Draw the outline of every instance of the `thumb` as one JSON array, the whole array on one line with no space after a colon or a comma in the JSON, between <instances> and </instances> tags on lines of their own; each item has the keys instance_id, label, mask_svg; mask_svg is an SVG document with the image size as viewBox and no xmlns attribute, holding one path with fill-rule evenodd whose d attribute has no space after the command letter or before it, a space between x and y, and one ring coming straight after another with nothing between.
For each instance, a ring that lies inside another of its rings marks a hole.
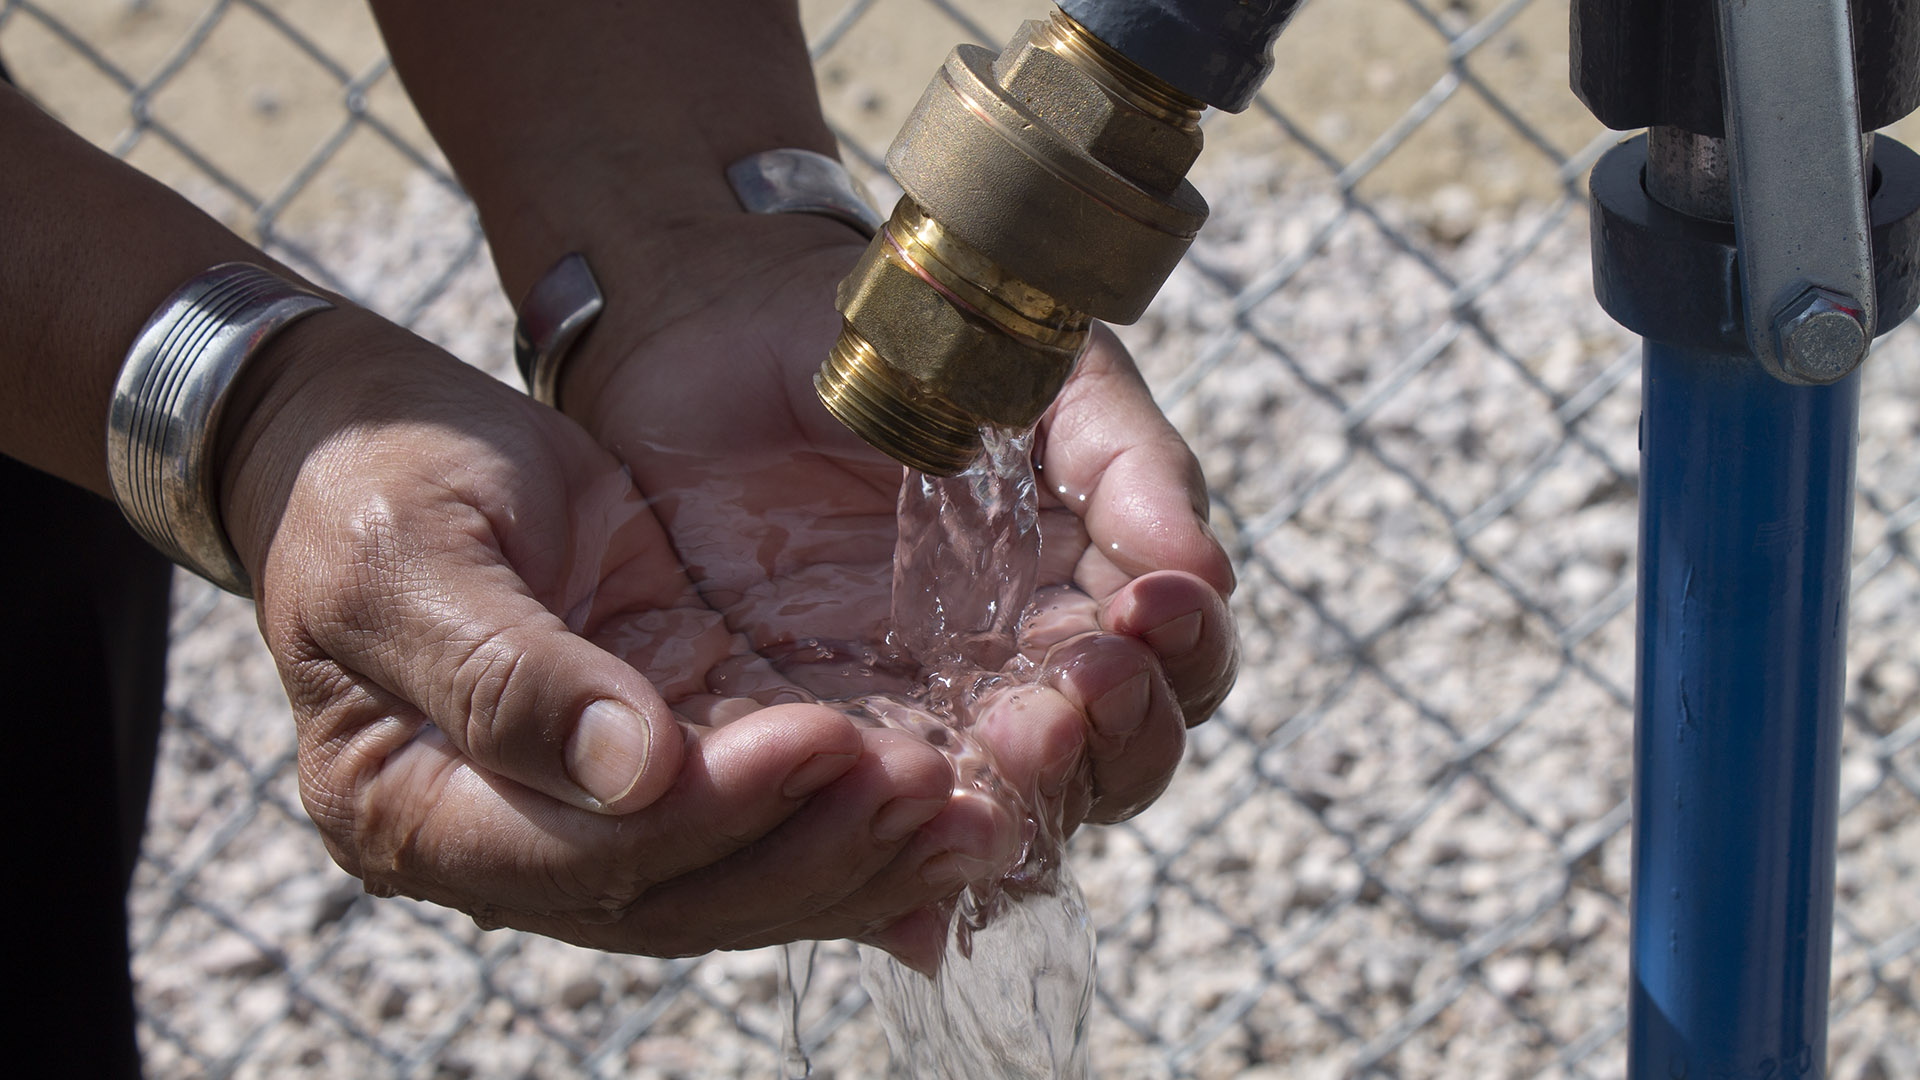
<instances>
[{"instance_id":1,"label":"thumb","mask_svg":"<svg viewBox=\"0 0 1920 1080\"><path fill-rule=\"evenodd\" d=\"M223 477L222 511L237 550L251 554L262 625L299 713L312 717L350 695L357 682L369 681L425 714L460 752L479 766L576 806L614 814L648 804L671 785L681 765L680 729L653 687L629 666L568 631L514 567L523 563L536 584L572 551L577 481L618 467L577 429L445 353L365 312L343 307L337 316L296 325L253 365ZM505 555L505 539L517 540L518 561Z\"/></svg>"},{"instance_id":2,"label":"thumb","mask_svg":"<svg viewBox=\"0 0 1920 1080\"><path fill-rule=\"evenodd\" d=\"M322 674L335 666L372 681L420 710L474 764L578 807L610 814L627 813L652 803L675 781L684 751L678 722L655 688L634 668L577 635L537 600L496 548L485 541L484 515L469 507L418 508L389 501L357 522L348 552L333 551L335 565L351 566L345 586L319 587L310 575L294 587L314 592L310 605L286 596L264 596L268 608L296 611L314 664L287 664L289 689L300 693L300 667ZM324 706L332 680L321 678L306 706Z\"/></svg>"}]
</instances>

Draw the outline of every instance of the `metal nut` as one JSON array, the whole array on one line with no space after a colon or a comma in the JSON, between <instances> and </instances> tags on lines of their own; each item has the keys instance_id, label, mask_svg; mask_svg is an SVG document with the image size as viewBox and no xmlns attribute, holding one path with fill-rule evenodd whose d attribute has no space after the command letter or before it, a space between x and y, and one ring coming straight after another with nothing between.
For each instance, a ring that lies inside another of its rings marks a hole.
<instances>
[{"instance_id":1,"label":"metal nut","mask_svg":"<svg viewBox=\"0 0 1920 1080\"><path fill-rule=\"evenodd\" d=\"M1855 299L1823 288L1810 287L1776 313L1773 323L1775 347L1787 374L1798 381L1819 386L1835 382L1852 372L1863 361L1870 343L1869 331L1861 319L1862 305Z\"/></svg>"},{"instance_id":2,"label":"metal nut","mask_svg":"<svg viewBox=\"0 0 1920 1080\"><path fill-rule=\"evenodd\" d=\"M889 151L887 167L904 190L935 220L1006 271L1072 308L1115 323L1134 323L1192 242L1207 214L1204 199L1184 180L1169 194L1151 191L1095 159L1009 95L993 76L994 54L975 46L958 47L906 122Z\"/></svg>"},{"instance_id":3,"label":"metal nut","mask_svg":"<svg viewBox=\"0 0 1920 1080\"><path fill-rule=\"evenodd\" d=\"M1041 348L1016 338L988 322L959 309L901 259L881 233L840 287L837 306L848 322L891 367L912 379L924 392L938 396L979 419L1018 429L1035 422L1059 391L1078 356L1078 347Z\"/></svg>"},{"instance_id":4,"label":"metal nut","mask_svg":"<svg viewBox=\"0 0 1920 1080\"><path fill-rule=\"evenodd\" d=\"M978 456L983 425L1019 429L1034 424L1059 392L1088 340L1093 317L1124 323L1136 320L1205 221L1207 206L1182 176L1199 152L1201 102L1180 93L1058 13L1048 23L1028 22L1000 55L965 44L952 53L893 142L886 165L906 194L838 292L843 328L814 382L826 410L873 446L908 465L936 475L956 475Z\"/></svg>"},{"instance_id":5,"label":"metal nut","mask_svg":"<svg viewBox=\"0 0 1920 1080\"><path fill-rule=\"evenodd\" d=\"M1114 100L1093 78L1052 49L1034 40L1046 36L1047 24L1035 21L1024 24L997 59L993 73L1003 88L1070 143L1083 149L1088 156L1148 189L1167 195L1177 188L1203 148L1199 127L1181 128Z\"/></svg>"}]
</instances>

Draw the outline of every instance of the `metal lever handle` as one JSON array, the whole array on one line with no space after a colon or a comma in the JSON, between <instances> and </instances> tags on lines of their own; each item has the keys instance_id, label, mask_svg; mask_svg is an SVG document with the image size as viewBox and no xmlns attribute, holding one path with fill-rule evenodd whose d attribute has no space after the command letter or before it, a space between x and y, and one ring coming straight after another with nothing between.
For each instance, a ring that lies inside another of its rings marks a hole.
<instances>
[{"instance_id":1,"label":"metal lever handle","mask_svg":"<svg viewBox=\"0 0 1920 1080\"><path fill-rule=\"evenodd\" d=\"M1747 336L1753 352L1771 375L1794 384L1823 385L1847 376L1864 359L1875 328L1875 294L1849 6L1845 0L1718 0L1716 6L1733 208Z\"/></svg>"}]
</instances>

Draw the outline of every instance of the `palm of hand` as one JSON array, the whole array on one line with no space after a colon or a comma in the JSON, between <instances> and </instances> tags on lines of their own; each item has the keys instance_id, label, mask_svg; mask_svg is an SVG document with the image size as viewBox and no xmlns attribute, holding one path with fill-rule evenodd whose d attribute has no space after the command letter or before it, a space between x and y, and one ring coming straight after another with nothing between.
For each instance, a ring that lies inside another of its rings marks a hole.
<instances>
[{"instance_id":1,"label":"palm of hand","mask_svg":"<svg viewBox=\"0 0 1920 1080\"><path fill-rule=\"evenodd\" d=\"M589 430L627 465L707 608L720 617L746 656L783 659L801 642L877 642L889 610L896 506L902 470L840 427L813 398L810 376L837 329L828 276L788 272L784 279L734 290L637 343L613 317L595 331L595 344L618 358L617 376L598 386L581 417ZM852 255L830 249L815 261L835 268ZM740 683L729 669L710 690L724 693ZM651 677L673 679L674 673L640 664Z\"/></svg>"},{"instance_id":2,"label":"palm of hand","mask_svg":"<svg viewBox=\"0 0 1920 1080\"><path fill-rule=\"evenodd\" d=\"M290 439L299 466L258 580L262 622L301 722L302 793L337 859L376 889L436 900L498 922L601 948L669 955L814 937L860 936L922 959L938 952L924 907L1007 857L1011 825L995 807L954 795L954 770L939 753L908 735L862 727L811 701L830 686L790 661L807 640L873 642L887 615L899 471L838 426L813 400L809 377L838 324L826 296L851 255L830 244L745 274L723 301L622 341L615 321L588 339L619 355L581 417L612 459L576 427L440 357L372 358L352 373L332 365L287 413L317 408L311 435ZM1191 462L1117 350L1091 356L1046 432L1048 476L1092 495L1085 506L1050 510L1043 581L1073 581L1086 594L1034 622L1033 649L1059 645L1017 709L988 712L976 727L1008 783L1048 800L1065 824L1126 816L1160 791L1180 754L1183 714L1200 720L1231 682L1233 653L1223 556L1193 517ZM612 700L640 710L625 724L646 734L638 759L584 739L592 703ZM629 788L593 789L580 769L609 763L638 771Z\"/></svg>"},{"instance_id":3,"label":"palm of hand","mask_svg":"<svg viewBox=\"0 0 1920 1080\"><path fill-rule=\"evenodd\" d=\"M875 896L929 898L918 872L939 838L904 840L946 806L953 778L938 754L814 706L767 707L722 729L682 729L644 676L568 630L601 605L662 626L631 654L654 671L707 678L726 664L702 661L699 633L674 632L676 618L703 630L714 622L663 531L620 466L575 426L440 354L410 346L402 356L335 357L281 409L279 451L248 455L236 490L281 493L270 534L239 537L254 558L262 629L279 664L299 725L302 796L335 858L376 892L405 894L467 910L485 925L511 925L594 947L672 956L801 937L855 935L897 916L910 901L850 897L857 886L878 881ZM595 703L620 702L640 748L612 754L604 737L575 753Z\"/></svg>"},{"instance_id":4,"label":"palm of hand","mask_svg":"<svg viewBox=\"0 0 1920 1080\"><path fill-rule=\"evenodd\" d=\"M902 469L836 423L815 398L811 377L839 329L831 289L858 254L858 245L825 243L783 259L768 259L700 306L638 333L616 317L602 322L593 345L615 374L592 382L591 400L578 409L584 424L628 465L704 605L707 685L687 678L687 667L648 662L666 654L648 644L644 615L604 618L587 634L642 668L689 719L735 717L759 702L830 698L908 686L911 673L873 659L898 657L886 644ZM1208 672L1183 687L1168 686L1169 670L1105 607L1139 580L1142 567L1126 565L1091 544L1087 496L1105 465L1098 442L1073 433L1067 439L1093 444L1053 455L1051 486L1042 485L1040 590L1047 610L1029 621L1021 645L1049 692L1026 702L1019 723L984 716L981 734L995 748L1004 774L1021 790L1054 798L1069 830L1089 812L1106 821L1131 814L1160 791L1178 758L1183 704L1203 719L1232 678L1231 631L1221 611ZM1116 743L1087 730L1090 704L1129 683L1108 710L1128 713ZM1139 615L1190 602L1207 584L1163 581ZM1148 412L1152 407L1116 343L1103 335L1089 361L1102 372L1124 367ZM1110 513L1105 525L1132 544L1142 530ZM1209 536L1193 565L1220 556ZM1088 752L1105 759L1088 775L1080 767ZM1187 516L1191 492L1173 494ZM1083 780L1068 792L1067 773Z\"/></svg>"}]
</instances>

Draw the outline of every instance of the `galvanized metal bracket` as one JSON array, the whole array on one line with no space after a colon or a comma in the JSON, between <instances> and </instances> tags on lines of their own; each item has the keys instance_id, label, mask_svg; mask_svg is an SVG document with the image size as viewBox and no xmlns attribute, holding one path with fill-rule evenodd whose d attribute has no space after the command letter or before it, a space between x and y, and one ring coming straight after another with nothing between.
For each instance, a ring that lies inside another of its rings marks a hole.
<instances>
[{"instance_id":1,"label":"galvanized metal bracket","mask_svg":"<svg viewBox=\"0 0 1920 1080\"><path fill-rule=\"evenodd\" d=\"M1876 304L1850 13L1846 0L1717 0L1716 8L1733 207L1747 337L1753 353L1771 375L1794 384L1823 385L1847 376L1864 358L1874 332Z\"/></svg>"}]
</instances>

